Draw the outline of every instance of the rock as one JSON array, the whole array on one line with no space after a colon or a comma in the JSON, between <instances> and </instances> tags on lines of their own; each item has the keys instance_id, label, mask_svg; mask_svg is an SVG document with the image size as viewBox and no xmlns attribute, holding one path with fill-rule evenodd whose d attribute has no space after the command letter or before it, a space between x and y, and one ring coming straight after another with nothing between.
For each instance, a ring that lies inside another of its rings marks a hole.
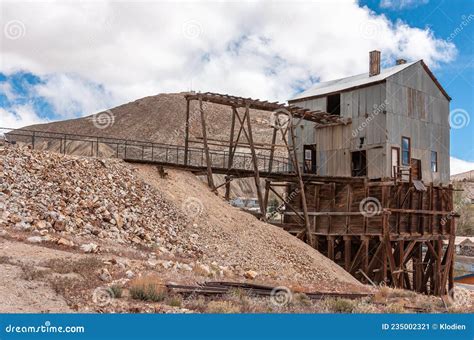
<instances>
[{"instance_id":1,"label":"rock","mask_svg":"<svg viewBox=\"0 0 474 340\"><path fill-rule=\"evenodd\" d=\"M258 275L259 274L255 271L251 270L244 272L244 277L248 279L252 279L252 280L256 278Z\"/></svg>"},{"instance_id":2,"label":"rock","mask_svg":"<svg viewBox=\"0 0 474 340\"><path fill-rule=\"evenodd\" d=\"M181 264L181 269L187 271L192 271L193 269L190 265L186 264Z\"/></svg>"},{"instance_id":3,"label":"rock","mask_svg":"<svg viewBox=\"0 0 474 340\"><path fill-rule=\"evenodd\" d=\"M38 221L37 221L35 225L36 227L37 228L41 230L41 229L45 229L47 228L47 224L46 221L42 220Z\"/></svg>"},{"instance_id":4,"label":"rock","mask_svg":"<svg viewBox=\"0 0 474 340\"><path fill-rule=\"evenodd\" d=\"M200 272L201 272L206 275L210 275L211 274L211 270L210 270L209 266L208 266L204 264L198 264L196 267L196 269Z\"/></svg>"},{"instance_id":5,"label":"rock","mask_svg":"<svg viewBox=\"0 0 474 340\"><path fill-rule=\"evenodd\" d=\"M58 220L54 222L53 228L57 231L64 231L65 229L65 225L64 220Z\"/></svg>"},{"instance_id":6,"label":"rock","mask_svg":"<svg viewBox=\"0 0 474 340\"><path fill-rule=\"evenodd\" d=\"M84 244L80 246L80 249L86 253L94 253L98 252L98 248L99 248L97 244L93 243L88 243L90 244Z\"/></svg>"},{"instance_id":7,"label":"rock","mask_svg":"<svg viewBox=\"0 0 474 340\"><path fill-rule=\"evenodd\" d=\"M155 266L159 263L156 260L150 259L147 261L147 265L152 268L157 267Z\"/></svg>"},{"instance_id":8,"label":"rock","mask_svg":"<svg viewBox=\"0 0 474 340\"><path fill-rule=\"evenodd\" d=\"M106 281L107 282L112 280L112 277L108 270L106 268L102 268L99 273L99 277L102 281Z\"/></svg>"},{"instance_id":9,"label":"rock","mask_svg":"<svg viewBox=\"0 0 474 340\"><path fill-rule=\"evenodd\" d=\"M128 270L125 274L127 278L132 279L135 275L135 274L132 270Z\"/></svg>"},{"instance_id":10,"label":"rock","mask_svg":"<svg viewBox=\"0 0 474 340\"><path fill-rule=\"evenodd\" d=\"M160 264L166 269L168 269L172 267L173 266L173 262L171 261L164 261Z\"/></svg>"},{"instance_id":11,"label":"rock","mask_svg":"<svg viewBox=\"0 0 474 340\"><path fill-rule=\"evenodd\" d=\"M70 247L74 246L74 242L71 241L64 238L60 238L57 242L58 245L62 245Z\"/></svg>"},{"instance_id":12,"label":"rock","mask_svg":"<svg viewBox=\"0 0 474 340\"><path fill-rule=\"evenodd\" d=\"M119 214L114 214L114 220L115 220L118 227L121 228L123 227L124 223L123 219L122 218Z\"/></svg>"},{"instance_id":13,"label":"rock","mask_svg":"<svg viewBox=\"0 0 474 340\"><path fill-rule=\"evenodd\" d=\"M39 243L43 242L43 240L41 236L30 236L32 237L28 237L26 240L31 243Z\"/></svg>"},{"instance_id":14,"label":"rock","mask_svg":"<svg viewBox=\"0 0 474 340\"><path fill-rule=\"evenodd\" d=\"M15 224L15 229L17 229L23 231L28 231L32 229L32 228L31 224L24 222L20 222Z\"/></svg>"}]
</instances>

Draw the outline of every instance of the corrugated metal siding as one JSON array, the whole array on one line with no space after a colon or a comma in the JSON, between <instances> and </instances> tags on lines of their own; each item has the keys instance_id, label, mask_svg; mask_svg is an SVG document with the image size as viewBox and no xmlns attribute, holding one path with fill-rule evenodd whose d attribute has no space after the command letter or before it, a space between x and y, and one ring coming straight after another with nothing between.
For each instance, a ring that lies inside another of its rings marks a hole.
<instances>
[{"instance_id":1,"label":"corrugated metal siding","mask_svg":"<svg viewBox=\"0 0 474 340\"><path fill-rule=\"evenodd\" d=\"M402 136L411 137L412 157L422 161L422 177L425 182L449 183L449 102L425 71L419 62L387 79L385 83L341 93L341 115L352 119L352 125L315 129L306 125L303 130L304 140L298 153L302 163L303 157L303 144L317 144L317 156L318 174L326 175L351 176L351 151L367 150L368 170L368 178L391 178L391 146L400 147ZM314 110L326 110L326 97L294 103L297 105ZM438 152L438 173L431 173L431 151ZM360 147L360 137L364 137L364 145ZM303 131L297 129L298 137Z\"/></svg>"},{"instance_id":2,"label":"corrugated metal siding","mask_svg":"<svg viewBox=\"0 0 474 340\"><path fill-rule=\"evenodd\" d=\"M388 103L387 126L389 146L400 147L402 136L411 137L412 158L421 159L422 179L426 182L430 182L448 184L449 177L449 102L425 71L420 64L416 64L387 79L387 99ZM431 173L431 151L436 151L438 155L438 173ZM386 170L390 174L391 159Z\"/></svg>"}]
</instances>

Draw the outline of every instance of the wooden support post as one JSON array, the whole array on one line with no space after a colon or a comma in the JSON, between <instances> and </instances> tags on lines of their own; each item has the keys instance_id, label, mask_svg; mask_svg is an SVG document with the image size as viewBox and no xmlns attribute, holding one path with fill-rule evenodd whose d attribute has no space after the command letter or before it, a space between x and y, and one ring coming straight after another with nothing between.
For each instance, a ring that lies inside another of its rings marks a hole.
<instances>
[{"instance_id":1,"label":"wooden support post","mask_svg":"<svg viewBox=\"0 0 474 340\"><path fill-rule=\"evenodd\" d=\"M349 271L350 269L351 263L352 241L352 237L350 236L345 235L343 238L344 240L344 263L346 271Z\"/></svg>"},{"instance_id":2,"label":"wooden support post","mask_svg":"<svg viewBox=\"0 0 474 340\"><path fill-rule=\"evenodd\" d=\"M302 204L305 221L306 238L309 244L313 244L312 240L311 229L308 212L304 183L302 179L301 170L299 166L298 157L296 149L296 139L294 131L295 127L293 125L293 117L289 116L288 126L291 140L292 144L292 154L288 148L288 150L292 156L292 161L298 180L302 202Z\"/></svg>"},{"instance_id":3,"label":"wooden support post","mask_svg":"<svg viewBox=\"0 0 474 340\"><path fill-rule=\"evenodd\" d=\"M335 245L335 237L331 235L328 235L327 238L327 243L328 249L327 253L328 258L334 261L334 257L335 253L334 249Z\"/></svg>"},{"instance_id":4,"label":"wooden support post","mask_svg":"<svg viewBox=\"0 0 474 340\"><path fill-rule=\"evenodd\" d=\"M423 290L424 268L422 254L422 248L423 242L417 242L415 246L414 246L412 259L413 273L413 286L414 290L418 292L422 292Z\"/></svg>"},{"instance_id":5,"label":"wooden support post","mask_svg":"<svg viewBox=\"0 0 474 340\"><path fill-rule=\"evenodd\" d=\"M249 105L247 103L245 113L244 120L247 119L247 130L246 136L250 145L251 152L254 169L254 177L260 209L262 216L262 220L266 222L266 208L264 205L262 192L261 187L259 171L258 166L258 158L257 158L253 139L251 122L250 119Z\"/></svg>"},{"instance_id":6,"label":"wooden support post","mask_svg":"<svg viewBox=\"0 0 474 340\"><path fill-rule=\"evenodd\" d=\"M234 157L233 150L234 137L235 123L236 119L235 114L234 107L232 111L231 127L230 134L229 153L228 157L227 168L230 171L232 169L233 163L233 155ZM229 181L227 184L226 182L225 195L225 199L228 201L230 198L230 190L231 184Z\"/></svg>"},{"instance_id":7,"label":"wooden support post","mask_svg":"<svg viewBox=\"0 0 474 340\"><path fill-rule=\"evenodd\" d=\"M277 131L278 131L276 126L274 126L273 130L271 146L270 150L269 163L268 168L268 172L271 173L272 171L274 155L276 139L277 135ZM277 124L276 121L275 124Z\"/></svg>"},{"instance_id":8,"label":"wooden support post","mask_svg":"<svg viewBox=\"0 0 474 340\"><path fill-rule=\"evenodd\" d=\"M212 172L212 167L207 138L206 117L205 113L202 106L202 98L203 97L199 96L199 106L201 117L202 130L203 138L204 150L206 158L207 168L207 175L208 183L209 187L213 190L215 189Z\"/></svg>"},{"instance_id":9,"label":"wooden support post","mask_svg":"<svg viewBox=\"0 0 474 340\"><path fill-rule=\"evenodd\" d=\"M184 157L184 164L187 165L188 165L188 159L189 139L189 128L190 108L190 100L188 99L186 99L186 113L185 132L185 141L184 146L185 144Z\"/></svg>"},{"instance_id":10,"label":"wooden support post","mask_svg":"<svg viewBox=\"0 0 474 340\"><path fill-rule=\"evenodd\" d=\"M361 268L365 274L366 273L368 272L369 262L369 244L370 238L365 236L361 238L364 246L363 253L364 251L362 264Z\"/></svg>"},{"instance_id":11,"label":"wooden support post","mask_svg":"<svg viewBox=\"0 0 474 340\"><path fill-rule=\"evenodd\" d=\"M436 240L435 242L434 240L437 257L435 260L435 268L434 272L435 278L435 285L434 294L436 295L440 295L442 290L441 284L442 284L441 280L442 276L442 241L438 240Z\"/></svg>"}]
</instances>

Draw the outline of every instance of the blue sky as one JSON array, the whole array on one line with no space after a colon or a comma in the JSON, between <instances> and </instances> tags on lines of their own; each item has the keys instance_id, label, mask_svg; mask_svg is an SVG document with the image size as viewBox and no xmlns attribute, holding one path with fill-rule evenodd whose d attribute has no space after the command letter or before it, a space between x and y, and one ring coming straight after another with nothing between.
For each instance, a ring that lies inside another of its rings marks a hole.
<instances>
[{"instance_id":1,"label":"blue sky","mask_svg":"<svg viewBox=\"0 0 474 340\"><path fill-rule=\"evenodd\" d=\"M474 38L474 0L325 0L302 2L250 2L195 3L99 1L38 2L0 1L0 126L16 127L56 120L80 117L143 97L163 92L178 92L190 89L228 93L272 100L284 101L316 82L339 78L367 71L368 50L381 49L383 63L388 66L401 56L409 60L424 59L453 99L450 109L460 111L470 120L469 124L451 132L452 169L465 170L474 168L474 90L473 42Z\"/></svg>"},{"instance_id":2,"label":"blue sky","mask_svg":"<svg viewBox=\"0 0 474 340\"><path fill-rule=\"evenodd\" d=\"M409 1L406 7L401 6L385 7L381 6L381 1L367 0L360 3L367 6L372 10L378 13L382 13L393 20L401 19L410 25L422 28L429 27L438 37L452 41L456 46L458 53L455 60L434 70L436 76L451 97L451 110L460 108L466 111L471 118L470 124L464 128L451 130L451 155L467 161L474 161L474 36L474 20L463 27L462 22L468 20L470 14L474 16L474 1L466 0L451 0ZM455 30L461 26L462 30L456 35ZM455 35L450 39L451 34Z\"/></svg>"}]
</instances>

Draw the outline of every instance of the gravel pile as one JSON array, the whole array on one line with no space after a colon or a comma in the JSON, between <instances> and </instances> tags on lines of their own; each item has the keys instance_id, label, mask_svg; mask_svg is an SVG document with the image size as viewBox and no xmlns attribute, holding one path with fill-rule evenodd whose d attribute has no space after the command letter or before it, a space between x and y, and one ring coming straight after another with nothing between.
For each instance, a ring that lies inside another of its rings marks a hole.
<instances>
[{"instance_id":1,"label":"gravel pile","mask_svg":"<svg viewBox=\"0 0 474 340\"><path fill-rule=\"evenodd\" d=\"M109 159L104 160L66 156L60 154L32 151L27 148L7 146L0 150L0 206L1 212L0 227L11 227L18 230L31 231L41 236L56 233L63 235L90 236L114 241L121 244L132 244L161 247L171 250L177 247L177 236L188 222L186 216L178 209L166 200L154 189L138 178L130 167L125 166L121 161Z\"/></svg>"}]
</instances>

